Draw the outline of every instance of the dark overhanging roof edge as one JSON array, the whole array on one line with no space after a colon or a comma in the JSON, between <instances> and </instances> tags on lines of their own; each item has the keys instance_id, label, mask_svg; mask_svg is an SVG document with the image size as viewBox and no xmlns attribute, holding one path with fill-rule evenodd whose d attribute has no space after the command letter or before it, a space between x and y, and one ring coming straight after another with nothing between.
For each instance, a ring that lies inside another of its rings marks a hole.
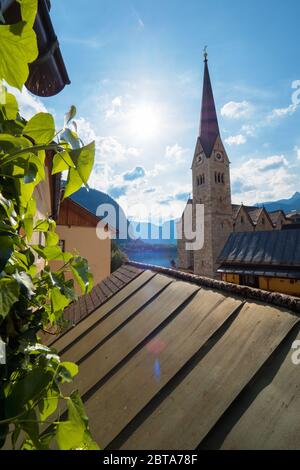
<instances>
[{"instance_id":1,"label":"dark overhanging roof edge","mask_svg":"<svg viewBox=\"0 0 300 470\"><path fill-rule=\"evenodd\" d=\"M214 289L225 293L243 298L245 300L252 300L274 305L281 308L285 308L300 315L300 300L299 298L276 292L270 292L246 286L239 285L200 276L185 272L170 268L136 262L129 260L126 264L134 266L141 269L146 269L169 276L187 282L193 283L203 287Z\"/></svg>"}]
</instances>

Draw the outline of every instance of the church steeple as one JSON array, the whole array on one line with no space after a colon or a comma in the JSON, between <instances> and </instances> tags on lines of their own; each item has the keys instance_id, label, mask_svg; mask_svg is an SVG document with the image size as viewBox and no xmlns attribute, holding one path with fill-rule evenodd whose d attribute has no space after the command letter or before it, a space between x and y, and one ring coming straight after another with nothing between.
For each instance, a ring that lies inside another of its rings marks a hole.
<instances>
[{"instance_id":1,"label":"church steeple","mask_svg":"<svg viewBox=\"0 0 300 470\"><path fill-rule=\"evenodd\" d=\"M220 134L219 129L217 116L214 99L211 83L208 66L208 61L207 57L208 55L205 47L204 52L204 74L203 89L202 100L201 117L199 135L201 144L205 153L207 157L210 157L212 150L217 138Z\"/></svg>"}]
</instances>

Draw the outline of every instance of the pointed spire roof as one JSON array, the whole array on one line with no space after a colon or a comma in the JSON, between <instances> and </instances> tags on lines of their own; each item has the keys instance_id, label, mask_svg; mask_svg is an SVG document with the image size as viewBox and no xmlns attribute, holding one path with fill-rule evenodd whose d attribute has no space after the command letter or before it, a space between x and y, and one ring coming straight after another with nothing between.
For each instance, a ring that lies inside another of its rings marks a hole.
<instances>
[{"instance_id":1,"label":"pointed spire roof","mask_svg":"<svg viewBox=\"0 0 300 470\"><path fill-rule=\"evenodd\" d=\"M220 134L219 129L217 116L214 99L210 78L208 66L208 62L206 49L205 47L204 54L204 77L203 86L202 105L201 112L200 131L199 133L200 137L200 141L204 151L207 157L210 157L213 147L218 136Z\"/></svg>"}]
</instances>

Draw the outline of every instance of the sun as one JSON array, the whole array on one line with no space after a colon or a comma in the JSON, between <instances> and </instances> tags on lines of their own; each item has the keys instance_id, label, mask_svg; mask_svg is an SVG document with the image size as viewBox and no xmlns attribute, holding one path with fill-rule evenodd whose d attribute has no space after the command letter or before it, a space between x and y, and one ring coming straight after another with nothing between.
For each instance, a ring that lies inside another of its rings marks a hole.
<instances>
[{"instance_id":1,"label":"sun","mask_svg":"<svg viewBox=\"0 0 300 470\"><path fill-rule=\"evenodd\" d=\"M153 106L149 104L144 104L138 106L134 108L130 114L129 121L129 125L130 131L136 138L143 139L150 139L154 137L158 134L160 126L160 118L158 110Z\"/></svg>"}]
</instances>

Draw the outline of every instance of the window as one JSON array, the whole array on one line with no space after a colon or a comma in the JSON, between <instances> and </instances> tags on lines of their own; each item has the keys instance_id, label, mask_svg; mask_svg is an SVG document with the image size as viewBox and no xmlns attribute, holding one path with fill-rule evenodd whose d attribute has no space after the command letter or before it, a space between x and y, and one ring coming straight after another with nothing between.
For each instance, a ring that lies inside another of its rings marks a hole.
<instances>
[{"instance_id":1,"label":"window","mask_svg":"<svg viewBox=\"0 0 300 470\"><path fill-rule=\"evenodd\" d=\"M217 172L215 172L215 183L217 183Z\"/></svg>"},{"instance_id":2,"label":"window","mask_svg":"<svg viewBox=\"0 0 300 470\"><path fill-rule=\"evenodd\" d=\"M61 249L63 251L61 252L65 252L65 240L59 240L58 245Z\"/></svg>"},{"instance_id":3,"label":"window","mask_svg":"<svg viewBox=\"0 0 300 470\"><path fill-rule=\"evenodd\" d=\"M219 172L218 175L218 183L221 183L221 176Z\"/></svg>"},{"instance_id":4,"label":"window","mask_svg":"<svg viewBox=\"0 0 300 470\"><path fill-rule=\"evenodd\" d=\"M203 173L202 177L203 185L205 182L205 175Z\"/></svg>"},{"instance_id":5,"label":"window","mask_svg":"<svg viewBox=\"0 0 300 470\"><path fill-rule=\"evenodd\" d=\"M262 222L263 226L265 223L265 219L266 218L262 217Z\"/></svg>"},{"instance_id":6,"label":"window","mask_svg":"<svg viewBox=\"0 0 300 470\"><path fill-rule=\"evenodd\" d=\"M224 174L222 174L221 180L224 185Z\"/></svg>"},{"instance_id":7,"label":"window","mask_svg":"<svg viewBox=\"0 0 300 470\"><path fill-rule=\"evenodd\" d=\"M242 225L244 222L244 218L245 217L241 216L241 220L240 218Z\"/></svg>"}]
</instances>

